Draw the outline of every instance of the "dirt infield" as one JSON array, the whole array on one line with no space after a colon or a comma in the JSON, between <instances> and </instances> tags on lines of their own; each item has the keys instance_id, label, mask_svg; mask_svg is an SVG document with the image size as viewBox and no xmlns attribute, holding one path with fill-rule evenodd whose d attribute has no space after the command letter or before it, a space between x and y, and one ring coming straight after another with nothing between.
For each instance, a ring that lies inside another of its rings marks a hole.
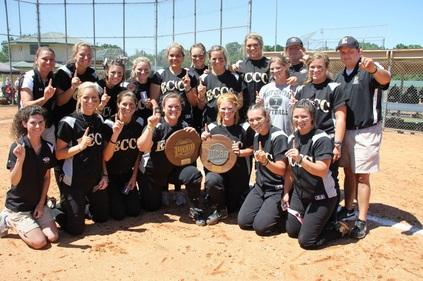
<instances>
[{"instance_id":1,"label":"dirt infield","mask_svg":"<svg viewBox=\"0 0 423 281\"><path fill-rule=\"evenodd\" d=\"M232 216L226 222L210 227L198 227L188 219L186 210L173 207L121 221L112 221L102 224L88 226L84 236L72 237L62 232L60 242L43 251L32 250L13 232L0 240L0 280L211 280L401 280L423 280L423 234L422 230L423 214L423 135L398 134L394 132L385 132L382 148L382 172L371 177L372 191L370 214L384 224L401 223L392 227L369 221L370 232L365 239L358 241L346 239L319 251L303 251L296 241L284 234L272 237L257 237L254 232L241 231L236 224L236 218ZM12 107L0 107L0 163L4 163L0 172L0 205L4 206L5 194L9 187L9 174L5 166L10 139L8 134L12 116L16 109ZM52 185L49 194L57 196L57 187ZM410 230L397 228L408 225L415 226Z\"/></svg>"}]
</instances>

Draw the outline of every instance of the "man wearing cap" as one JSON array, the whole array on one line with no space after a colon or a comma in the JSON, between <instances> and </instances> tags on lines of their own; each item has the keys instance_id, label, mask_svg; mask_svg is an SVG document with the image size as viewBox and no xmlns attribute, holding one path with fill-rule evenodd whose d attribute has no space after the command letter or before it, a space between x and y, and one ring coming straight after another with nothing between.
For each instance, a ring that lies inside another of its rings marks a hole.
<instances>
[{"instance_id":1,"label":"man wearing cap","mask_svg":"<svg viewBox=\"0 0 423 281\"><path fill-rule=\"evenodd\" d=\"M291 37L286 41L285 52L286 55L289 59L290 64L289 71L290 76L297 77L297 85L303 85L307 77L307 67L305 63L304 63L307 58L303 44L300 38L296 37Z\"/></svg>"},{"instance_id":2,"label":"man wearing cap","mask_svg":"<svg viewBox=\"0 0 423 281\"><path fill-rule=\"evenodd\" d=\"M340 58L345 67L343 71L337 74L335 81L339 83L348 97L347 107L346 131L342 148L340 165L344 167L345 178L344 182L345 204L338 213L338 219L355 219L355 214L353 202L357 196L359 215L351 232L351 236L358 239L365 238L367 231L366 221L370 198L370 174L379 171L379 153L382 136L381 115L381 106L382 90L388 89L391 78L391 74L378 63L369 58L363 56L357 40L350 36L345 36L340 40L336 49L340 53Z\"/></svg>"}]
</instances>

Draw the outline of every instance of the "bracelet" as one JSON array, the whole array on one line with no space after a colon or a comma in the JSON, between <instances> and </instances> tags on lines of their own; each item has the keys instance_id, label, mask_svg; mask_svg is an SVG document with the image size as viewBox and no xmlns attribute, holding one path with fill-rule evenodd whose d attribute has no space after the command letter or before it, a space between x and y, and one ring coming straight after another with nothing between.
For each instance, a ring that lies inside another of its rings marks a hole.
<instances>
[{"instance_id":1,"label":"bracelet","mask_svg":"<svg viewBox=\"0 0 423 281\"><path fill-rule=\"evenodd\" d=\"M265 168L269 163L270 162L269 159L265 159L268 161L264 164L262 164Z\"/></svg>"},{"instance_id":2,"label":"bracelet","mask_svg":"<svg viewBox=\"0 0 423 281\"><path fill-rule=\"evenodd\" d=\"M187 90L184 91L189 92L192 90L192 87L191 87Z\"/></svg>"},{"instance_id":3,"label":"bracelet","mask_svg":"<svg viewBox=\"0 0 423 281\"><path fill-rule=\"evenodd\" d=\"M300 156L300 161L299 159L298 164L299 166L302 162L304 157L301 153L299 156Z\"/></svg>"},{"instance_id":4,"label":"bracelet","mask_svg":"<svg viewBox=\"0 0 423 281\"><path fill-rule=\"evenodd\" d=\"M374 74L378 71L379 68L375 65L375 71L373 72L368 72L373 75Z\"/></svg>"},{"instance_id":5,"label":"bracelet","mask_svg":"<svg viewBox=\"0 0 423 281\"><path fill-rule=\"evenodd\" d=\"M113 144L116 144L118 142L114 141L112 141L111 138L109 142Z\"/></svg>"},{"instance_id":6,"label":"bracelet","mask_svg":"<svg viewBox=\"0 0 423 281\"><path fill-rule=\"evenodd\" d=\"M103 172L103 177L108 177L108 174L104 173Z\"/></svg>"},{"instance_id":7,"label":"bracelet","mask_svg":"<svg viewBox=\"0 0 423 281\"><path fill-rule=\"evenodd\" d=\"M156 128L154 126L148 125L147 124L147 129L152 130L152 131Z\"/></svg>"}]
</instances>

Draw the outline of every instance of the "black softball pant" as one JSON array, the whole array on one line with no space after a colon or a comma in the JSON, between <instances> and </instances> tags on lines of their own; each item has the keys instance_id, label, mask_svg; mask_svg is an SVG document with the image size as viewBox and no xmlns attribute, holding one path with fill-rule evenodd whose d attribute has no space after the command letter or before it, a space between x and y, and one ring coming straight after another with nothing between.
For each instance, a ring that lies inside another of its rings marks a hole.
<instances>
[{"instance_id":1,"label":"black softball pant","mask_svg":"<svg viewBox=\"0 0 423 281\"><path fill-rule=\"evenodd\" d=\"M323 199L321 200L315 200L314 196L306 193L296 186L295 186L290 199L290 208L300 213L303 218L303 224L301 224L295 216L288 213L286 224L286 230L289 236L293 238L297 238L300 246L305 249L316 249L321 247L328 242L340 237L339 233L333 229L326 227L329 220L336 206L338 201L337 197Z\"/></svg>"},{"instance_id":2,"label":"black softball pant","mask_svg":"<svg viewBox=\"0 0 423 281\"><path fill-rule=\"evenodd\" d=\"M122 220L126 216L136 217L140 214L141 210L141 206L139 198L138 190L136 186L127 194L123 194L122 192L126 186L132 175L132 173L118 175L114 175L109 173L109 185L107 189L109 197L110 210L110 214L114 220Z\"/></svg>"},{"instance_id":3,"label":"black softball pant","mask_svg":"<svg viewBox=\"0 0 423 281\"><path fill-rule=\"evenodd\" d=\"M188 197L192 206L198 208L201 190L202 173L194 166L190 165L189 166L179 167L175 167L168 173L163 173L159 167L152 169L146 169L144 174L139 173L138 180L138 184L140 189L141 207L148 211L156 211L162 206L161 197L161 193L169 183L177 185L185 185Z\"/></svg>"},{"instance_id":4,"label":"black softball pant","mask_svg":"<svg viewBox=\"0 0 423 281\"><path fill-rule=\"evenodd\" d=\"M86 186L80 185L75 185L69 186L62 182L59 185L61 201L61 207L64 214L58 222L65 231L72 235L78 235L84 232L85 224L85 207L88 200L89 205L89 209L92 216L92 220L97 223L105 222L109 217L109 203L107 190L99 190L92 193L93 185Z\"/></svg>"},{"instance_id":5,"label":"black softball pant","mask_svg":"<svg viewBox=\"0 0 423 281\"><path fill-rule=\"evenodd\" d=\"M249 183L248 170L244 159L239 159L242 161L241 165L236 165L229 171L225 173L219 174L210 171L206 171L205 185L207 202L213 208L222 209L227 208L229 212L237 212L240 208L245 197L249 190Z\"/></svg>"},{"instance_id":6,"label":"black softball pant","mask_svg":"<svg viewBox=\"0 0 423 281\"><path fill-rule=\"evenodd\" d=\"M276 234L282 232L282 223L281 200L282 190L265 191L256 184L248 194L238 214L238 224L241 229L249 230L254 229L257 234L261 236Z\"/></svg>"}]
</instances>

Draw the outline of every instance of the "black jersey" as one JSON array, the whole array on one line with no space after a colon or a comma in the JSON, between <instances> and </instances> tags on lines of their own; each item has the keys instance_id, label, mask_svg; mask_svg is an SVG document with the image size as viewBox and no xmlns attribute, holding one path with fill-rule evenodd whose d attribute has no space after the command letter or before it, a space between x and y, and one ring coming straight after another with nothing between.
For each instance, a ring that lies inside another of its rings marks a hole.
<instances>
[{"instance_id":1,"label":"black jersey","mask_svg":"<svg viewBox=\"0 0 423 281\"><path fill-rule=\"evenodd\" d=\"M139 151L137 145L137 138L141 135L144 125L144 120L140 117L136 117L127 124L125 124L116 142L113 156L107 163L107 169L109 174L114 175L127 174L131 172L137 158ZM105 123L108 127L108 135L112 136L112 128L114 124L114 116L111 120L106 120Z\"/></svg>"},{"instance_id":2,"label":"black jersey","mask_svg":"<svg viewBox=\"0 0 423 281\"><path fill-rule=\"evenodd\" d=\"M138 100L137 111L136 109L135 115L142 117L146 121L148 117L152 115L152 110L145 107L143 100L146 98L153 98L151 97L150 88L151 84L161 85L161 79L160 75L156 72L150 72L150 74L148 78L146 83L142 84L136 80L134 79L129 80L129 84L132 84L135 88L134 93L136 96Z\"/></svg>"},{"instance_id":3,"label":"black jersey","mask_svg":"<svg viewBox=\"0 0 423 281\"><path fill-rule=\"evenodd\" d=\"M169 162L164 152L166 140L170 137L170 135L179 130L189 126L187 122L183 121L179 121L176 125L172 127L165 121L163 116L158 124L157 124L153 133L152 139L153 143L148 159L143 159L146 163L146 168L164 170L168 170L175 165Z\"/></svg>"},{"instance_id":4,"label":"black jersey","mask_svg":"<svg viewBox=\"0 0 423 281\"><path fill-rule=\"evenodd\" d=\"M21 179L17 185L12 187L7 193L5 207L15 212L32 212L40 201L44 183L44 177L47 171L54 166L56 162L54 156L53 145L41 138L41 148L39 154L36 154L30 143L26 135L19 142L23 144L25 148L25 157L22 169L22 174ZM13 143L10 148L7 164L7 169L13 170L17 159L13 152L17 145L16 143Z\"/></svg>"},{"instance_id":5,"label":"black jersey","mask_svg":"<svg viewBox=\"0 0 423 281\"><path fill-rule=\"evenodd\" d=\"M114 116L117 112L117 98L118 94L127 89L118 84L111 88L107 88L106 91L107 91L107 95L111 97L110 98L107 104L103 109L101 113L104 119L110 119L113 114ZM102 96L104 93L104 89L106 86L106 81L107 80L103 79L97 82L100 87L102 90Z\"/></svg>"},{"instance_id":6,"label":"black jersey","mask_svg":"<svg viewBox=\"0 0 423 281\"><path fill-rule=\"evenodd\" d=\"M71 82L75 72L75 63L71 63L63 66L58 69L53 78L53 86L60 89L64 91L68 90L71 86ZM56 122L58 122L65 116L69 115L76 110L76 96L74 95L67 103L61 106L56 106L55 115ZM84 74L78 76L81 82L87 82L85 81L95 82L97 81L97 77L96 73L94 69L88 66Z\"/></svg>"},{"instance_id":7,"label":"black jersey","mask_svg":"<svg viewBox=\"0 0 423 281\"><path fill-rule=\"evenodd\" d=\"M188 101L185 91L184 86L182 79L186 75L188 71L183 68L180 74L175 75L171 72L169 68L165 68L167 69L162 69L158 71L161 78L161 91L160 102L166 93L174 91L180 94L184 102L184 106L182 112L182 116L184 121L193 126L193 118L192 107ZM198 83L195 77L188 73L190 80L190 87L196 87Z\"/></svg>"},{"instance_id":8,"label":"black jersey","mask_svg":"<svg viewBox=\"0 0 423 281\"><path fill-rule=\"evenodd\" d=\"M240 93L241 89L241 83L239 80L239 76L227 70L222 74L217 76L209 72L209 73L204 75L200 78L203 82L206 88L206 106L203 113L204 117L204 122L208 123L215 122L217 115L217 100L220 95L230 92Z\"/></svg>"},{"instance_id":9,"label":"black jersey","mask_svg":"<svg viewBox=\"0 0 423 281\"><path fill-rule=\"evenodd\" d=\"M261 142L263 149L266 153L269 160L275 162L286 158L285 153L288 149L287 141L287 137L285 133L279 129L273 126L271 126L267 135L261 135L256 133L254 137L254 144L253 142L254 151L257 151L259 147L259 142ZM273 190L279 190L283 188L284 182L284 178L281 176L275 174L265 167L256 161L255 165L256 169L256 184L264 190L268 191Z\"/></svg>"},{"instance_id":10,"label":"black jersey","mask_svg":"<svg viewBox=\"0 0 423 281\"><path fill-rule=\"evenodd\" d=\"M37 69L28 71L24 74L21 86L20 85L21 89L26 88L32 91L32 100L36 100L43 97L45 88L48 86L49 80L53 78L53 72L49 73L46 80L44 82L41 78L41 75ZM48 128L53 120L53 109L55 105L55 95L49 99L49 100L41 106L47 110L47 126ZM22 103L21 106L22 108Z\"/></svg>"},{"instance_id":11,"label":"black jersey","mask_svg":"<svg viewBox=\"0 0 423 281\"><path fill-rule=\"evenodd\" d=\"M315 176L303 169L301 165L295 163L291 166L294 179L294 188L299 188L303 192L307 193L310 197L314 197L315 200L320 200L330 198L337 196L337 192L335 186L335 180L330 169L324 177ZM301 154L309 160L313 162L320 160L332 159L333 149L333 143L329 136L322 130L318 129L314 129L306 135L300 135L296 134L290 136L288 146L291 148L295 137L295 142L298 146L297 148Z\"/></svg>"},{"instance_id":12,"label":"black jersey","mask_svg":"<svg viewBox=\"0 0 423 281\"><path fill-rule=\"evenodd\" d=\"M327 79L322 83L318 84L308 83L305 85L298 87L296 91L295 98L298 100L303 99L307 99L311 100L314 104L316 108L315 121L315 126L320 129L324 130L327 134L331 135L335 133L335 110L340 106L344 105L348 99L342 90L339 83L333 82L329 79Z\"/></svg>"},{"instance_id":13,"label":"black jersey","mask_svg":"<svg viewBox=\"0 0 423 281\"><path fill-rule=\"evenodd\" d=\"M208 128L211 135L220 134L224 135L228 137L232 140L236 142L241 142L240 148L243 149L251 147L253 146L254 133L249 127L249 123L238 124L231 126L227 126L219 125L215 122L208 124Z\"/></svg>"},{"instance_id":14,"label":"black jersey","mask_svg":"<svg viewBox=\"0 0 423 281\"><path fill-rule=\"evenodd\" d=\"M390 84L383 85L379 84L375 79L373 75L363 70L359 66L360 61L359 61L352 72L348 75L345 69L336 76L335 81L341 84L344 92L348 97L347 108L346 129L349 130L364 128L369 127L376 124L382 120L381 107L382 90L387 90ZM381 69L383 67L378 64Z\"/></svg>"},{"instance_id":15,"label":"black jersey","mask_svg":"<svg viewBox=\"0 0 423 281\"><path fill-rule=\"evenodd\" d=\"M255 103L256 93L260 91L261 87L269 82L269 58L263 57L258 60L252 60L248 58L241 62L239 66L239 70L240 76L242 82L243 98L244 96L243 106L240 112L240 116L244 121L249 106Z\"/></svg>"},{"instance_id":16,"label":"black jersey","mask_svg":"<svg viewBox=\"0 0 423 281\"><path fill-rule=\"evenodd\" d=\"M297 78L297 85L303 85L307 78L308 72L307 66L302 62L298 63L300 64L295 65L291 65L288 69L289 75Z\"/></svg>"},{"instance_id":17,"label":"black jersey","mask_svg":"<svg viewBox=\"0 0 423 281\"><path fill-rule=\"evenodd\" d=\"M208 66L203 66L205 67L201 69L197 69L194 67L190 67L188 71L189 71L189 75L195 76L197 82L199 82L199 77L204 74L205 71L208 70Z\"/></svg>"},{"instance_id":18,"label":"black jersey","mask_svg":"<svg viewBox=\"0 0 423 281\"><path fill-rule=\"evenodd\" d=\"M67 143L69 147L79 144L87 127L89 127L89 131L88 135L93 138L93 143L82 151L69 158L64 160L62 167L63 175L63 182L70 186L75 183L84 182L84 186L93 186L97 184L101 177L102 173L102 163L103 159L102 155L105 139L107 139L107 129L101 116L97 114L89 116L84 115L81 113L75 112L70 115L63 118L59 123L57 134L57 138L62 140Z\"/></svg>"}]
</instances>

